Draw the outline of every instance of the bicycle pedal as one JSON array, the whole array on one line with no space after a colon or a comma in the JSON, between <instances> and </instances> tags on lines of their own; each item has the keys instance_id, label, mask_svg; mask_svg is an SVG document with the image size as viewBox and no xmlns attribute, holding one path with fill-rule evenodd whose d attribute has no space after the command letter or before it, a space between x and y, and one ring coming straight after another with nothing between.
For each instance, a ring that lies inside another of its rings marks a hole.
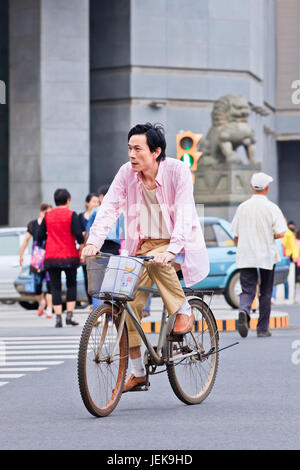
<instances>
[{"instance_id":1,"label":"bicycle pedal","mask_svg":"<svg viewBox=\"0 0 300 470\"><path fill-rule=\"evenodd\" d=\"M137 385L133 388L129 390L121 392L124 393L139 391L148 391L150 387L150 382L146 383L148 384L142 385Z\"/></svg>"},{"instance_id":2,"label":"bicycle pedal","mask_svg":"<svg viewBox=\"0 0 300 470\"><path fill-rule=\"evenodd\" d=\"M148 391L150 387L150 382L149 384L140 386L138 386L132 390L130 391Z\"/></svg>"}]
</instances>

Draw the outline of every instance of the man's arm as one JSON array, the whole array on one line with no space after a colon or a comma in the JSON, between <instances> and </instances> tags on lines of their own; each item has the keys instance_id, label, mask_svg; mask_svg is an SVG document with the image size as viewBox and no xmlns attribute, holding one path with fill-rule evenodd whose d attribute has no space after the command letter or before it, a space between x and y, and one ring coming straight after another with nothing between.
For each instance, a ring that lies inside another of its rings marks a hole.
<instances>
[{"instance_id":1,"label":"man's arm","mask_svg":"<svg viewBox=\"0 0 300 470\"><path fill-rule=\"evenodd\" d=\"M192 230L193 223L194 207L195 205L193 193L193 185L191 172L185 164L178 167L175 184L176 184L176 192L174 205L175 213L175 222L173 231L171 235L170 243L168 247L167 252L175 255L180 252L185 245L185 241L189 236Z\"/></svg>"},{"instance_id":2,"label":"man's arm","mask_svg":"<svg viewBox=\"0 0 300 470\"><path fill-rule=\"evenodd\" d=\"M126 202L126 163L120 169L114 179L97 212L94 222L90 229L87 243L82 252L82 260L87 256L95 255L101 248L108 234L123 210Z\"/></svg>"},{"instance_id":3,"label":"man's arm","mask_svg":"<svg viewBox=\"0 0 300 470\"><path fill-rule=\"evenodd\" d=\"M286 232L281 232L283 233L275 234L274 235L274 239L279 239L284 237L285 233Z\"/></svg>"},{"instance_id":4,"label":"man's arm","mask_svg":"<svg viewBox=\"0 0 300 470\"><path fill-rule=\"evenodd\" d=\"M273 207L273 227L274 239L279 239L284 237L288 229L285 218L284 217L282 213L282 212L278 206L274 204Z\"/></svg>"}]
</instances>

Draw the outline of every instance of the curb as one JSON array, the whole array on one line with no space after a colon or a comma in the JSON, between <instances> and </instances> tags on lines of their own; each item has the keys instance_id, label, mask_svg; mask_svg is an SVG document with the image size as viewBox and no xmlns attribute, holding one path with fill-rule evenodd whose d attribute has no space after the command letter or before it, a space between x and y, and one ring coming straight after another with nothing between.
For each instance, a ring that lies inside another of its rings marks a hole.
<instances>
[{"instance_id":1,"label":"curb","mask_svg":"<svg viewBox=\"0 0 300 470\"><path fill-rule=\"evenodd\" d=\"M282 312L272 312L270 317L269 328L272 329L276 329L285 328L289 326L289 314ZM224 319L216 318L217 327L219 332L224 331L237 331L237 318ZM160 331L161 321L143 321L142 326L145 333L159 333ZM258 314L252 314L250 322L250 329L256 330L258 319ZM192 331L195 331L201 330L201 326L198 321Z\"/></svg>"}]
</instances>

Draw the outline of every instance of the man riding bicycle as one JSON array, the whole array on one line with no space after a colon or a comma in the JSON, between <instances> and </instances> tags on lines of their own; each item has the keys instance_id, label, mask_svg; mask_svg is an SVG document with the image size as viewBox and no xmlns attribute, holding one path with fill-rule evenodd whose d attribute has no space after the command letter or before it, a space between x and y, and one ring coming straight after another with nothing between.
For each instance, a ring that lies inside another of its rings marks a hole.
<instances>
[{"instance_id":1,"label":"man riding bicycle","mask_svg":"<svg viewBox=\"0 0 300 470\"><path fill-rule=\"evenodd\" d=\"M206 277L209 271L209 262L206 247L194 201L192 176L189 169L184 163L173 158L167 158L165 153L166 145L163 127L147 123L134 126L128 133L128 153L130 161L122 166L115 177L108 192L104 198L90 231L86 246L82 252L82 257L95 255L100 249L109 231L121 213L125 210L126 228L126 246L129 256L154 256L153 263L148 263L139 286L150 287L156 284L169 315L176 315L172 334L176 336L188 333L193 328L194 316L187 301L176 272L181 269L186 286L192 286ZM132 391L136 388L146 384L147 378L141 354L141 338L128 315L126 322L128 327L129 345L129 354L131 362L131 372L125 384L123 392ZM144 291L137 291L136 297L130 304L137 318L141 321L143 309L147 302L148 293ZM184 261L181 266L172 262L179 253L184 253Z\"/></svg>"}]
</instances>

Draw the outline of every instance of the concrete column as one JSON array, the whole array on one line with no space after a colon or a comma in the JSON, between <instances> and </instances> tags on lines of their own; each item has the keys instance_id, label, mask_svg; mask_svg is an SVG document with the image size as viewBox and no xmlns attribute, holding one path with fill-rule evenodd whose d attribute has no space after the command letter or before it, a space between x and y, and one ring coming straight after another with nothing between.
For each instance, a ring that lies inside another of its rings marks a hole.
<instances>
[{"instance_id":1,"label":"concrete column","mask_svg":"<svg viewBox=\"0 0 300 470\"><path fill-rule=\"evenodd\" d=\"M72 195L71 208L81 211L84 207L84 199L89 190L89 0L41 0L41 19L41 165L41 194L43 201L53 201L53 193L57 187L66 187Z\"/></svg>"},{"instance_id":2,"label":"concrete column","mask_svg":"<svg viewBox=\"0 0 300 470\"><path fill-rule=\"evenodd\" d=\"M53 203L53 194L56 188L63 187L68 189L72 195L71 208L78 211L84 208L84 198L89 189L89 15L88 0L11 0L10 5L10 188L10 225L23 225L36 216L41 202Z\"/></svg>"},{"instance_id":3,"label":"concrete column","mask_svg":"<svg viewBox=\"0 0 300 470\"><path fill-rule=\"evenodd\" d=\"M10 92L9 97L9 223L13 226L20 226L26 224L31 219L38 215L41 200L40 181L41 128L40 115L40 2L36 0L12 0L9 4L9 60L10 64L9 85Z\"/></svg>"}]
</instances>

